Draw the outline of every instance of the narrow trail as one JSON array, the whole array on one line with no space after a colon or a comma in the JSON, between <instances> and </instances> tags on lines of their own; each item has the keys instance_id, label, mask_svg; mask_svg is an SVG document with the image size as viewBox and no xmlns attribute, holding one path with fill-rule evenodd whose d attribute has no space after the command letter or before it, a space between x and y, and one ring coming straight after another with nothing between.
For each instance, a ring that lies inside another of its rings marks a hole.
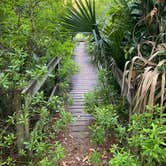
<instances>
[{"instance_id":1,"label":"narrow trail","mask_svg":"<svg viewBox=\"0 0 166 166\"><path fill-rule=\"evenodd\" d=\"M75 60L78 64L80 67L80 72L76 75L72 77L71 81L72 87L70 93L73 97L74 101L74 104L68 108L71 113L76 120L76 122L70 125L70 134L79 141L84 141L88 136L89 138L88 126L93 118L92 117L91 115L84 112L83 103L84 105L84 94L91 90L95 87L96 83L96 75L97 75L96 71L94 67L91 63L89 58L86 52L85 51L85 43L81 42L79 46L77 46L75 51L76 57L75 55Z\"/></svg>"},{"instance_id":2,"label":"narrow trail","mask_svg":"<svg viewBox=\"0 0 166 166\"><path fill-rule=\"evenodd\" d=\"M91 90L95 87L97 78L97 71L95 67L92 64L88 55L85 51L86 47L84 42L82 42L76 47L75 52L75 62L77 62L80 67L80 71L76 75L72 76L71 81L71 89L70 93L73 97L74 101L73 105L68 107L68 111L71 112L71 113L75 120L72 124L70 124L68 133L63 142L64 145L67 152L67 155L62 165L73 166L87 166L92 164L88 164L86 156L90 153L91 148L90 143L90 134L88 126L89 126L93 119L91 115L84 112L84 94Z\"/></svg>"}]
</instances>

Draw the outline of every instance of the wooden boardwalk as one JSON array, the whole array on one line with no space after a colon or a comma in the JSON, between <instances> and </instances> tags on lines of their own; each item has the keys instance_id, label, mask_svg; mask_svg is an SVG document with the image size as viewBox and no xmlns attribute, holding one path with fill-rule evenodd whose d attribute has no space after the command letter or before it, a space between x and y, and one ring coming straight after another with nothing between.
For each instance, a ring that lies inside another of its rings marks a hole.
<instances>
[{"instance_id":1,"label":"wooden boardwalk","mask_svg":"<svg viewBox=\"0 0 166 166\"><path fill-rule=\"evenodd\" d=\"M95 87L97 78L97 71L95 67L92 64L89 57L85 51L85 44L86 43L82 42L80 44L76 46L75 53L75 60L78 64L80 66L80 70L79 73L71 77L71 89L70 93L73 97L74 101L74 104L68 108L75 120L69 127L69 130L70 134L72 137L83 141L84 139L89 137L89 131L88 127L91 122L93 118L91 115L84 112L84 94L91 90Z\"/></svg>"}]
</instances>

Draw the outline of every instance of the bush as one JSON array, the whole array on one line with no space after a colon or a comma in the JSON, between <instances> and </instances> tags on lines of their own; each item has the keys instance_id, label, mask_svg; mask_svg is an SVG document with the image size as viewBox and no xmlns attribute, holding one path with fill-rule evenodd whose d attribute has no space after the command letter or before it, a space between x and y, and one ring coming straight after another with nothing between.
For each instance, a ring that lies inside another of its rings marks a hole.
<instances>
[{"instance_id":1,"label":"bush","mask_svg":"<svg viewBox=\"0 0 166 166\"><path fill-rule=\"evenodd\" d=\"M140 158L140 159L144 165L148 165L155 166L158 162L158 165L163 165L161 164L166 163L166 149L164 148L165 144L166 125L165 124L166 119L164 113L163 116L160 120L157 114L156 116L154 111L154 115L153 113L146 113L133 115L129 127L128 131L131 136L129 137L128 142L131 148L133 149L133 153L141 157Z\"/></svg>"},{"instance_id":2,"label":"bush","mask_svg":"<svg viewBox=\"0 0 166 166\"><path fill-rule=\"evenodd\" d=\"M89 159L90 163L97 165L100 165L101 164L102 154L99 152L95 151L89 155Z\"/></svg>"},{"instance_id":3,"label":"bush","mask_svg":"<svg viewBox=\"0 0 166 166\"><path fill-rule=\"evenodd\" d=\"M135 157L131 155L131 153L126 151L122 148L123 149L118 149L118 151L116 146L113 146L115 147L111 149L112 155L113 153L113 157L109 162L109 166L140 166L140 164L136 161Z\"/></svg>"},{"instance_id":4,"label":"bush","mask_svg":"<svg viewBox=\"0 0 166 166\"><path fill-rule=\"evenodd\" d=\"M94 115L96 121L95 124L90 127L91 133L91 142L94 143L98 144L102 144L110 134L110 129L114 129L117 126L118 122L118 117L115 110L114 111L114 106L110 105L106 106L98 107L96 107L93 115Z\"/></svg>"},{"instance_id":5,"label":"bush","mask_svg":"<svg viewBox=\"0 0 166 166\"><path fill-rule=\"evenodd\" d=\"M165 123L166 119L166 115L164 114L160 115L160 112L161 108L157 106L153 107L147 106L147 109L151 110L149 111L151 112L145 112L141 114L135 114L131 116L131 119L127 130L123 128L121 129L122 125L121 127L114 130L117 130L122 131L122 136L123 140L125 137L126 144L124 144L127 150L124 150L124 148L118 148L116 145L111 151L113 155L113 159L110 160L109 164L112 165L122 166L127 165L125 166L131 165L135 166L139 165L144 166L161 166L165 164L166 162L166 156L165 141L166 127Z\"/></svg>"}]
</instances>

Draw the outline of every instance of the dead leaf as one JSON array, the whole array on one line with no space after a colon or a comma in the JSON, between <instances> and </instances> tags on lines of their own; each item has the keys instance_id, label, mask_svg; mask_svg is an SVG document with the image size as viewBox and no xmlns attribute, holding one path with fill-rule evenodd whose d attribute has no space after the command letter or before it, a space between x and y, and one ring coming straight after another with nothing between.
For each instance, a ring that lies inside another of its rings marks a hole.
<instances>
[{"instance_id":1,"label":"dead leaf","mask_svg":"<svg viewBox=\"0 0 166 166\"><path fill-rule=\"evenodd\" d=\"M95 149L91 148L88 150L91 152L95 152Z\"/></svg>"},{"instance_id":2,"label":"dead leaf","mask_svg":"<svg viewBox=\"0 0 166 166\"><path fill-rule=\"evenodd\" d=\"M84 162L87 160L88 160L88 156L87 156L81 161Z\"/></svg>"},{"instance_id":3,"label":"dead leaf","mask_svg":"<svg viewBox=\"0 0 166 166\"><path fill-rule=\"evenodd\" d=\"M158 10L155 6L150 13L150 19L149 24L150 26L153 21L154 16L157 12Z\"/></svg>"},{"instance_id":4,"label":"dead leaf","mask_svg":"<svg viewBox=\"0 0 166 166\"><path fill-rule=\"evenodd\" d=\"M66 163L67 162L62 162L63 166L67 166Z\"/></svg>"},{"instance_id":5,"label":"dead leaf","mask_svg":"<svg viewBox=\"0 0 166 166\"><path fill-rule=\"evenodd\" d=\"M73 140L73 136L71 135L68 136L71 137Z\"/></svg>"},{"instance_id":6,"label":"dead leaf","mask_svg":"<svg viewBox=\"0 0 166 166\"><path fill-rule=\"evenodd\" d=\"M80 161L81 159L78 157L76 157L76 160Z\"/></svg>"}]
</instances>

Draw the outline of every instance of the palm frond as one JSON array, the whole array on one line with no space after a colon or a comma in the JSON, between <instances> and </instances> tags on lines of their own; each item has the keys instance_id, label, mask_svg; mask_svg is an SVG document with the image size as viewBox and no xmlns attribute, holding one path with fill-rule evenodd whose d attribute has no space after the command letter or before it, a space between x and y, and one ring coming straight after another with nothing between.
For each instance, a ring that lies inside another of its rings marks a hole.
<instances>
[{"instance_id":1,"label":"palm frond","mask_svg":"<svg viewBox=\"0 0 166 166\"><path fill-rule=\"evenodd\" d=\"M146 105L154 106L154 105L158 104L165 109L166 107L166 81L165 83L166 77L166 71L164 67L162 67L166 65L166 60L163 58L159 58L159 55L162 54L166 55L166 48L165 50L156 49L151 49L154 50L154 51L149 58L145 58L141 56L141 52L139 50L139 56L134 57L131 61L126 63L123 80L123 83L126 78L128 81L128 86L130 91L131 83L137 85L136 90L135 97L133 100L132 107L133 113L141 113L146 111ZM135 76L133 78L133 72L136 72Z\"/></svg>"},{"instance_id":2,"label":"palm frond","mask_svg":"<svg viewBox=\"0 0 166 166\"><path fill-rule=\"evenodd\" d=\"M63 25L68 29L76 33L79 32L84 32L93 33L93 30L95 30L98 35L99 35L97 31L96 19L95 8L95 0L85 0L85 2L84 2L81 0L76 0L75 2L75 6L70 8L66 16L62 18Z\"/></svg>"}]
</instances>

